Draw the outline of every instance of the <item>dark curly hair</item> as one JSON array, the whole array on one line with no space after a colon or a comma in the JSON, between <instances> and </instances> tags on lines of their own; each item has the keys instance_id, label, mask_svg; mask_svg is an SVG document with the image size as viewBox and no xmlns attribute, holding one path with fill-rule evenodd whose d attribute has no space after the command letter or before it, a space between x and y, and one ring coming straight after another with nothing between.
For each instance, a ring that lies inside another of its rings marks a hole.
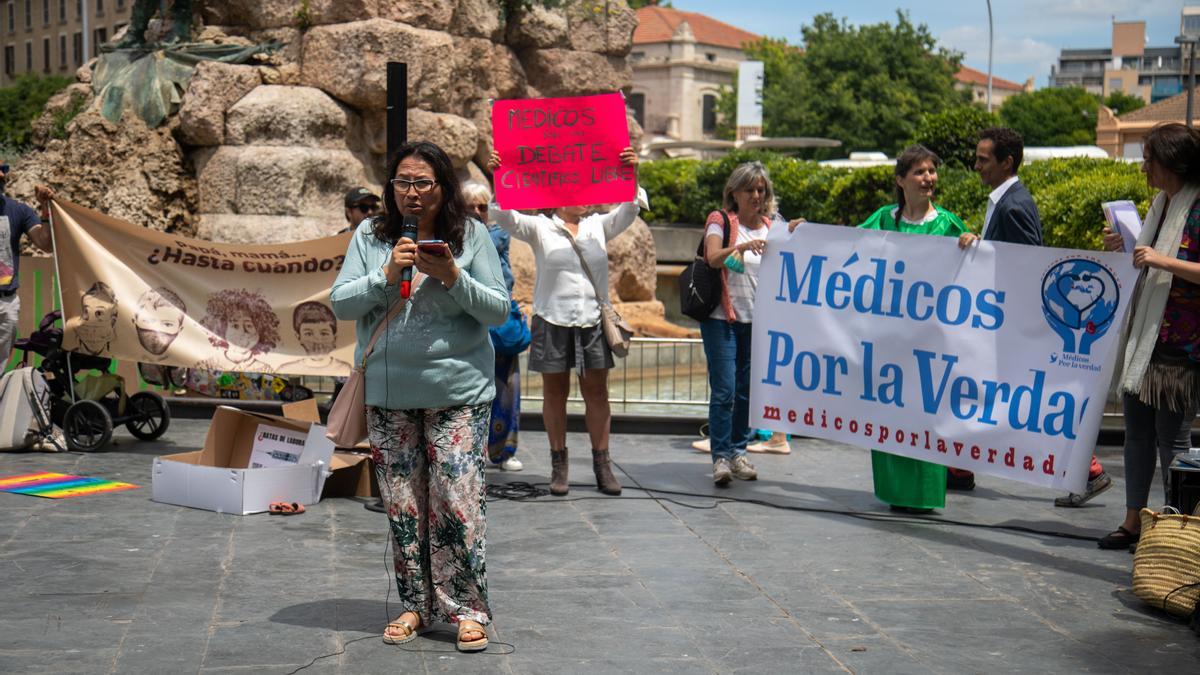
<instances>
[{"instance_id":1,"label":"dark curly hair","mask_svg":"<svg viewBox=\"0 0 1200 675\"><path fill-rule=\"evenodd\" d=\"M435 219L435 233L437 238L446 242L455 256L462 254L467 212L459 180L449 157L438 145L425 141L417 141L404 144L399 147L389 162L387 175L389 180L395 177L399 164L407 157L415 155L429 164L433 170L436 183L441 189L442 203ZM402 218L394 190L389 181L384 188L385 213L374 217L372 228L374 236L381 241L391 244L399 239L402 228Z\"/></svg>"},{"instance_id":2,"label":"dark curly hair","mask_svg":"<svg viewBox=\"0 0 1200 675\"><path fill-rule=\"evenodd\" d=\"M244 289L225 289L210 296L206 304L205 314L200 324L212 333L208 339L214 347L225 349L230 345L225 337L229 322L237 312L242 312L250 317L258 334L258 342L249 350L256 355L273 350L280 339L278 331L280 322L269 302L260 293Z\"/></svg>"},{"instance_id":3,"label":"dark curly hair","mask_svg":"<svg viewBox=\"0 0 1200 675\"><path fill-rule=\"evenodd\" d=\"M1008 157L1013 157L1012 174L1016 175L1023 160L1023 137L1015 130L1005 127L992 127L982 130L979 134L979 140L990 140L993 144L993 153L997 163L1001 163Z\"/></svg>"}]
</instances>

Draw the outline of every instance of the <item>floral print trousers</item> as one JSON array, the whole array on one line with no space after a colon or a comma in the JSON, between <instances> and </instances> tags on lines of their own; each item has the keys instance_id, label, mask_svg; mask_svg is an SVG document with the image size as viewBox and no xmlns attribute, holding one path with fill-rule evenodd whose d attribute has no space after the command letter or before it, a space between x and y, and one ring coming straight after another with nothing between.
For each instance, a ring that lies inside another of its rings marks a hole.
<instances>
[{"instance_id":1,"label":"floral print trousers","mask_svg":"<svg viewBox=\"0 0 1200 675\"><path fill-rule=\"evenodd\" d=\"M484 452L488 437L491 402L480 404L428 409L392 410L367 406L368 435L381 495L386 506L393 543L394 568L402 607L419 615L424 627L439 621L454 623L467 619L486 625L490 620L487 593L485 559L486 508L485 501Z\"/></svg>"}]
</instances>

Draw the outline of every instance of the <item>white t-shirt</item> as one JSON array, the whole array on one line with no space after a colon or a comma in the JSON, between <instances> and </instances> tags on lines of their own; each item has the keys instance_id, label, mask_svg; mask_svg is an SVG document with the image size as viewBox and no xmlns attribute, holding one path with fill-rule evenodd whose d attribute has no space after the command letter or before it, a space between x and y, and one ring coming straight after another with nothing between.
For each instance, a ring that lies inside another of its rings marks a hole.
<instances>
[{"instance_id":1,"label":"white t-shirt","mask_svg":"<svg viewBox=\"0 0 1200 675\"><path fill-rule=\"evenodd\" d=\"M727 268L727 282L731 306L736 320L741 323L751 323L753 319L754 298L756 291L761 260L761 255L748 250L743 255L744 273L739 273ZM737 231L736 245L755 240L766 240L769 228L765 225L756 229L752 229L739 224ZM709 223L705 233L706 237L712 235L723 237L723 223L719 220L714 223ZM709 317L722 320L727 319L723 305L719 305Z\"/></svg>"}]
</instances>

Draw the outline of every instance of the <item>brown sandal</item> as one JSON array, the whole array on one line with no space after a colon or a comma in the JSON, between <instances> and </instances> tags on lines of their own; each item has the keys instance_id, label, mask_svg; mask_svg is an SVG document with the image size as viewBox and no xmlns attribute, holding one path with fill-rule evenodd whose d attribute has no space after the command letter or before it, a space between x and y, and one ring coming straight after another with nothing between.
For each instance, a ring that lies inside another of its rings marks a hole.
<instances>
[{"instance_id":1,"label":"brown sandal","mask_svg":"<svg viewBox=\"0 0 1200 675\"><path fill-rule=\"evenodd\" d=\"M475 652L485 650L488 644L488 639L487 634L483 626L476 621L463 619L459 621L458 628L457 649L461 652ZM483 637L475 640L464 640L462 635L469 632L477 632L483 635Z\"/></svg>"},{"instance_id":2,"label":"brown sandal","mask_svg":"<svg viewBox=\"0 0 1200 675\"><path fill-rule=\"evenodd\" d=\"M399 618L387 624L383 636L383 641L387 644L403 644L414 640L418 635L418 631L421 627L419 617L416 627ZM398 628L406 632L401 637L394 637L388 634L387 629ZM407 614L412 612L405 612Z\"/></svg>"}]
</instances>

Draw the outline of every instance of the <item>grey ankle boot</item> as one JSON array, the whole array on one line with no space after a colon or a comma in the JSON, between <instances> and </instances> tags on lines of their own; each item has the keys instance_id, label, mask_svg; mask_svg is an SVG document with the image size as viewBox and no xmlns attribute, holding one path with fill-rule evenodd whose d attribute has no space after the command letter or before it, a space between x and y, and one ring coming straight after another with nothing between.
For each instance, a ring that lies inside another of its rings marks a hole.
<instances>
[{"instance_id":1,"label":"grey ankle boot","mask_svg":"<svg viewBox=\"0 0 1200 675\"><path fill-rule=\"evenodd\" d=\"M566 447L560 450L551 450L552 471L549 489L551 494L557 496L562 496L568 494L569 490L568 473L568 452Z\"/></svg>"},{"instance_id":2,"label":"grey ankle boot","mask_svg":"<svg viewBox=\"0 0 1200 675\"><path fill-rule=\"evenodd\" d=\"M598 490L607 495L620 495L622 490L621 486L613 474L611 468L611 461L608 449L593 449L593 466Z\"/></svg>"}]
</instances>

